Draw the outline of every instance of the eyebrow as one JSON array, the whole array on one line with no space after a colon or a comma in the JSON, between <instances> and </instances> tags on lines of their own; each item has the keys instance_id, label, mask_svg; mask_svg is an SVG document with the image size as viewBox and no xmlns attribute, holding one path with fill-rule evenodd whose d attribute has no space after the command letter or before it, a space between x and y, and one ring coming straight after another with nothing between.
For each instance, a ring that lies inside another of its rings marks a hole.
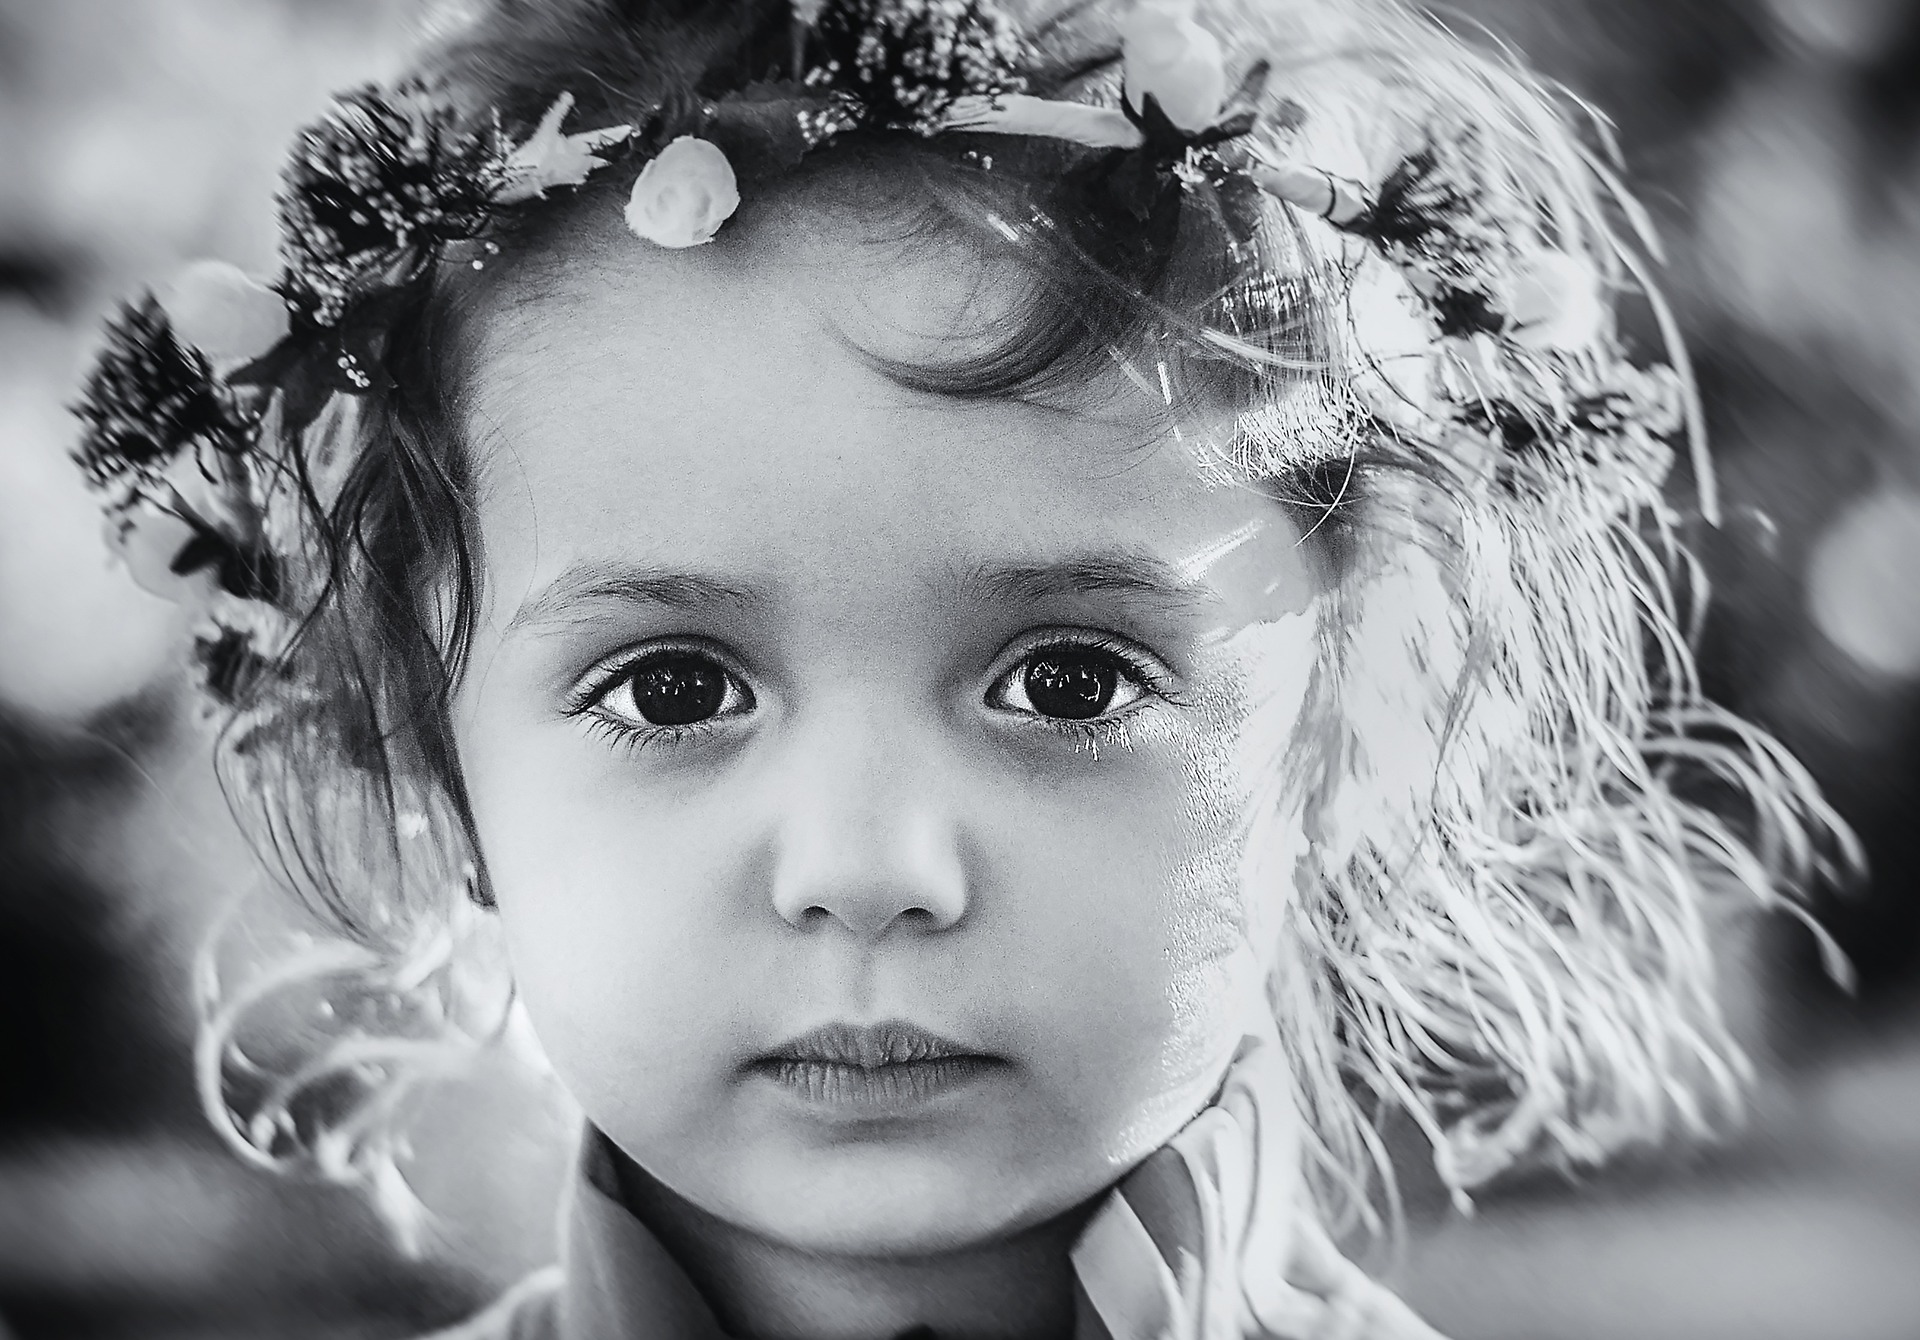
<instances>
[{"instance_id":1,"label":"eyebrow","mask_svg":"<svg viewBox=\"0 0 1920 1340\"><path fill-rule=\"evenodd\" d=\"M767 603L767 593L703 574L606 561L584 561L573 564L541 591L521 604L506 627L509 634L534 626L575 621L589 616L595 606L649 604L677 610L696 610L721 605L745 608Z\"/></svg>"},{"instance_id":2,"label":"eyebrow","mask_svg":"<svg viewBox=\"0 0 1920 1340\"><path fill-rule=\"evenodd\" d=\"M1182 573L1156 556L1140 552L1119 550L1079 555L1039 564L976 568L964 574L959 583L960 597L997 603L1032 604L1076 596L1112 594L1140 601L1176 614L1210 603L1216 596L1205 583Z\"/></svg>"},{"instance_id":3,"label":"eyebrow","mask_svg":"<svg viewBox=\"0 0 1920 1340\"><path fill-rule=\"evenodd\" d=\"M1207 584L1146 553L1118 550L1083 554L1046 562L996 566L982 565L960 572L951 593L962 604L1034 605L1077 596L1111 594L1145 603L1169 613L1183 613L1216 599ZM642 604L689 611L724 606L745 610L769 605L773 597L763 588L742 585L707 574L604 561L583 561L574 564L518 608L506 628L509 634L531 627L589 619L597 606Z\"/></svg>"}]
</instances>

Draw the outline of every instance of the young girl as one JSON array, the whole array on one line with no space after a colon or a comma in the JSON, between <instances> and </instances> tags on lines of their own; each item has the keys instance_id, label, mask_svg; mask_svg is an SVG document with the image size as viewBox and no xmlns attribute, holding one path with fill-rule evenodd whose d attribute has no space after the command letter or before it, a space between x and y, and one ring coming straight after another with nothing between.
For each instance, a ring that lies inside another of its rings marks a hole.
<instances>
[{"instance_id":1,"label":"young girl","mask_svg":"<svg viewBox=\"0 0 1920 1340\"><path fill-rule=\"evenodd\" d=\"M1393 1207L1381 1122L1410 1113L1455 1196L1519 1164L1591 1164L1622 1146L1714 1127L1737 1103L1745 1067L1715 1008L1708 937L1716 897L1775 899L1815 872L1827 816L1791 759L1701 698L1688 655L1687 561L1661 490L1676 440L1693 443L1692 488L1713 517L1692 392L1639 256L1637 211L1546 90L1388 0L1069 0L1031 5L907 0L499 0L446 26L412 82L349 95L297 144L283 193L284 266L269 288L204 262L117 319L84 403L80 452L135 577L205 607L198 645L231 794L286 882L335 934L238 991L209 972L201 1078L215 1117L245 1152L393 1191L407 1085L499 1029L507 980L588 1123L559 1271L535 1278L461 1334L494 1337L1413 1337L1433 1334L1330 1245Z\"/></svg>"}]
</instances>

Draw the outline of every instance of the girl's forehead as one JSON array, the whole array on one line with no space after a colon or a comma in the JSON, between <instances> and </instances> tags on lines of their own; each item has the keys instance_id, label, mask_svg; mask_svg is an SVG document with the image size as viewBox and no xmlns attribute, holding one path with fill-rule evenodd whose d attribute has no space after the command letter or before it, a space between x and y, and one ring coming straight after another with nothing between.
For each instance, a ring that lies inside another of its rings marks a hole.
<instances>
[{"instance_id":1,"label":"girl's forehead","mask_svg":"<svg viewBox=\"0 0 1920 1340\"><path fill-rule=\"evenodd\" d=\"M1124 381L1091 387L1075 406L938 395L900 383L876 362L964 358L1019 296L1023 280L956 249L917 249L814 229L777 234L769 227L679 253L620 247L514 279L483 309L467 374L467 438L479 459L481 531L501 599L548 584L567 571L626 563L755 578L798 573L872 597L894 577L923 590L961 572L1031 568L1128 553L1193 578L1256 538L1271 570L1305 569L1294 528L1275 503L1207 468L1195 434L1171 422L1162 405Z\"/></svg>"}]
</instances>

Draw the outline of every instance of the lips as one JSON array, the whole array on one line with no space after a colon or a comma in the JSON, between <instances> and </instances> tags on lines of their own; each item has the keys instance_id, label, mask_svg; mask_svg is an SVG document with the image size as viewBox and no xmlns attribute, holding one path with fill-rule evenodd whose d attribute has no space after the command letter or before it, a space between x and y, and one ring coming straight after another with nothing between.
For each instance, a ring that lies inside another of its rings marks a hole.
<instances>
[{"instance_id":1,"label":"lips","mask_svg":"<svg viewBox=\"0 0 1920 1340\"><path fill-rule=\"evenodd\" d=\"M868 1025L830 1024L797 1036L754 1062L751 1069L810 1105L878 1113L887 1109L912 1109L979 1080L1006 1066L1005 1061L905 1022L891 1021Z\"/></svg>"}]
</instances>

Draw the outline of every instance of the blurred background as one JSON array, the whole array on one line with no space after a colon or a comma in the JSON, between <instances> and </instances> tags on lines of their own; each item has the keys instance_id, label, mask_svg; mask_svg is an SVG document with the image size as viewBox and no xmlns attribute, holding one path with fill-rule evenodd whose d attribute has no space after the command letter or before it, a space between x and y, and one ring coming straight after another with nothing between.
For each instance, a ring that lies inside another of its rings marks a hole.
<instances>
[{"instance_id":1,"label":"blurred background","mask_svg":"<svg viewBox=\"0 0 1920 1340\"><path fill-rule=\"evenodd\" d=\"M478 1074L423 1115L412 1164L440 1226L417 1255L402 1254L354 1196L257 1173L226 1152L199 1115L191 1087L189 965L216 912L253 877L216 790L176 661L180 616L108 566L95 508L64 455L73 434L66 413L96 323L113 298L203 255L271 269L273 182L286 140L332 90L393 72L421 20L417 0L0 0L0 1337L393 1337L452 1319L551 1254L551 1208L568 1132L564 1103L506 1069ZM1728 947L1729 997L1764 1075L1749 1129L1726 1148L1668 1153L1571 1188L1556 1179L1484 1196L1473 1219L1450 1217L1416 1193L1415 1232L1398 1280L1415 1303L1458 1340L1916 1340L1920 1332L1920 800L1920 0L1473 0L1446 12L1461 26L1483 22L1614 116L1633 176L1670 246L1666 283L1691 340L1709 403L1727 521L1694 534L1717 590L1704 661L1715 694L1770 727L1809 765L1868 846L1872 880L1817 909L1858 970L1851 994L1829 981L1804 930L1767 924Z\"/></svg>"}]
</instances>

